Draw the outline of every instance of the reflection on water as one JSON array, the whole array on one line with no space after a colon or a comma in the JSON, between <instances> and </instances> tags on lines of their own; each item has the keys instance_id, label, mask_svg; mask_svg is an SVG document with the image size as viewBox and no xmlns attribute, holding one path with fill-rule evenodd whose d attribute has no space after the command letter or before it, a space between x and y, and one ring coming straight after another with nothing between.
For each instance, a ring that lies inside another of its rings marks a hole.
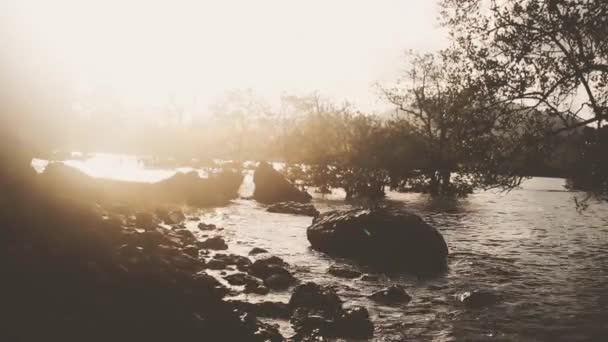
<instances>
[{"instance_id":1,"label":"reflection on water","mask_svg":"<svg viewBox=\"0 0 608 342\"><path fill-rule=\"evenodd\" d=\"M312 218L264 212L262 206L253 201L237 200L225 207L205 210L201 215L204 222L217 224L224 227L230 250L239 253L246 253L253 247L262 247L290 262L297 269L298 278L335 286L348 305L361 304L369 308L377 327L376 339L389 341L418 340L451 341L489 340L496 341L574 341L601 340L608 330L608 203L596 204L583 213L577 213L572 197L574 193L564 191L562 179L534 178L524 183L522 188L507 193L485 192L475 194L466 199L449 204L446 210L423 195L390 193L388 199L418 213L443 233L450 247L449 270L446 275L430 280L423 280L405 275L381 275L380 281L372 282L334 278L325 272L332 263L350 263L346 260L330 258L309 248L305 232ZM137 164L125 160L125 172L102 167L98 170L93 166L102 161L99 156L96 162L86 160L74 165L96 176L108 176L115 172L149 181L156 177L166 176L176 171L160 170L135 171ZM406 305L395 307L379 306L365 298L371 292L393 283L403 284L414 299ZM456 293L474 289L492 290L501 297L500 303L490 307L473 310L464 308L455 298ZM325 198L317 197L313 201L321 211L347 206L339 197L339 191ZM241 190L243 194L250 194L252 189L250 174ZM287 300L288 292L275 294L273 300ZM193 221L189 227L197 232Z\"/></svg>"}]
</instances>

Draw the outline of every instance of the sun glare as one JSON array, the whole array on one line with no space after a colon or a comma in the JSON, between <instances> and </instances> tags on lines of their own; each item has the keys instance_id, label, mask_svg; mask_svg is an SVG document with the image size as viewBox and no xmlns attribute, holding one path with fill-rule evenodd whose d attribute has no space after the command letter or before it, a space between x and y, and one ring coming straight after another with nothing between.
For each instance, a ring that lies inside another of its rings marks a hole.
<instances>
[{"instance_id":1,"label":"sun glare","mask_svg":"<svg viewBox=\"0 0 608 342\"><path fill-rule=\"evenodd\" d=\"M111 99L132 106L153 106L165 103L169 97L196 98L198 104L203 106L227 90L250 87L265 96L277 96L282 92L309 92L315 90L339 100L345 99L367 108L378 105L377 97L370 88L373 83L395 73L404 48L431 50L444 46L444 38L435 20L436 6L435 2L387 1L219 1L14 1L5 2L4 34L21 48L35 51L35 69L45 68L60 79L74 102Z\"/></svg>"}]
</instances>

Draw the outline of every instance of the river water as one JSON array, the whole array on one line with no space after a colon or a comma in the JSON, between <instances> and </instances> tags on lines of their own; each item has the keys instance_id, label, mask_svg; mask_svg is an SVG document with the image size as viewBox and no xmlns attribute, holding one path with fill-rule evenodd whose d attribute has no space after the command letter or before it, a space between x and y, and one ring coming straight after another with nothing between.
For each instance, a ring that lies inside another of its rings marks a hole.
<instances>
[{"instance_id":1,"label":"river water","mask_svg":"<svg viewBox=\"0 0 608 342\"><path fill-rule=\"evenodd\" d=\"M564 179L534 178L525 182L521 188L507 193L479 192L455 203L433 203L424 195L389 193L387 199L421 215L426 221L440 230L449 245L449 269L446 274L432 279L420 279L406 275L380 275L380 279L374 282L336 278L326 273L331 264L347 264L369 273L374 273L342 259L332 258L310 249L306 236L306 229L312 218L282 214L268 213L255 201L240 199L225 207L204 210L200 214L202 221L223 226L230 252L245 254L253 247L262 247L291 263L298 279L333 286L347 305L362 305L368 308L376 327L374 341L608 341L608 203L593 204L583 212L577 212L573 197L583 195L563 190ZM146 170L144 165L122 155L123 163L104 154L105 162L101 162L99 156L68 163L96 176L95 169L105 177L151 181L171 175L176 170ZM402 284L413 299L409 303L398 306L377 305L366 296L390 284ZM490 291L500 297L498 304L476 309L467 308L456 299L459 294L472 290ZM348 206L337 193L326 197L315 196L313 203L321 211ZM280 292L264 297L249 295L248 300L288 300L290 292ZM252 192L252 186L250 173L241 188L243 196ZM277 322L287 336L290 332L288 322ZM44 162L34 160L34 167L44 168ZM188 227L196 231L195 222ZM121 172L121 164L127 165Z\"/></svg>"}]
</instances>

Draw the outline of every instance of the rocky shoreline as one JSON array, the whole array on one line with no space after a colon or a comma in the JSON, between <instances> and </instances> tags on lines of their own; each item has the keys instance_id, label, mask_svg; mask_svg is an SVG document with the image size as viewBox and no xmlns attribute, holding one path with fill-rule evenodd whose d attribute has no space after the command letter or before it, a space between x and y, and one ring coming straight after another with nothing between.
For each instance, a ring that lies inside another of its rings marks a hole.
<instances>
[{"instance_id":1,"label":"rocky shoreline","mask_svg":"<svg viewBox=\"0 0 608 342\"><path fill-rule=\"evenodd\" d=\"M0 258L5 274L2 284L3 306L1 319L5 327L0 334L3 340L28 341L56 340L73 341L142 340L213 341L303 341L322 340L327 337L348 337L367 338L374 332L366 308L342 309L342 302L332 290L313 283L300 284L287 263L259 248L254 248L248 256L225 253L227 247L221 227L199 221L197 231L186 229L185 222L199 220L194 214L165 206L141 208L122 204L99 203L75 190L72 176L63 179L54 177L50 185L48 175L33 175L4 194L0 218L3 223ZM262 296L277 291L292 291L291 301L287 303L264 301L253 303L229 298L242 293ZM295 336L282 336L276 326L262 322L258 317L270 317L291 321ZM70 192L48 191L49 187L61 188L63 184Z\"/></svg>"}]
</instances>

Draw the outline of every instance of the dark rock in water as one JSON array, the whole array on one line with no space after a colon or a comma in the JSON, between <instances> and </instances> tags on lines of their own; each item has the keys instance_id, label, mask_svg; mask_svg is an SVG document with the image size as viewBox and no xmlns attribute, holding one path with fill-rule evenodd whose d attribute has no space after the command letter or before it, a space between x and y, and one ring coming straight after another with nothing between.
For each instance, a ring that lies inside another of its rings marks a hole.
<instances>
[{"instance_id":1,"label":"dark rock in water","mask_svg":"<svg viewBox=\"0 0 608 342\"><path fill-rule=\"evenodd\" d=\"M224 262L228 265L234 265L241 271L247 271L252 264L251 260L246 257L234 254L223 254L217 253L219 254L215 254L213 258Z\"/></svg>"},{"instance_id":2,"label":"dark rock in water","mask_svg":"<svg viewBox=\"0 0 608 342\"><path fill-rule=\"evenodd\" d=\"M266 258L257 260L253 262L249 269L249 273L255 276L263 279L268 277L273 274L288 272L284 267L286 264L281 258L274 256Z\"/></svg>"},{"instance_id":3,"label":"dark rock in water","mask_svg":"<svg viewBox=\"0 0 608 342\"><path fill-rule=\"evenodd\" d=\"M338 317L342 312L342 303L335 291L312 282L310 282L296 286L289 301L289 305L292 310L296 310L298 308L305 308L319 310L326 312L330 317Z\"/></svg>"},{"instance_id":4,"label":"dark rock in water","mask_svg":"<svg viewBox=\"0 0 608 342\"><path fill-rule=\"evenodd\" d=\"M284 290L288 288L296 282L296 279L288 272L280 272L271 275L264 279L264 283L269 289L276 290Z\"/></svg>"},{"instance_id":5,"label":"dark rock in water","mask_svg":"<svg viewBox=\"0 0 608 342\"><path fill-rule=\"evenodd\" d=\"M470 308L479 308L493 305L499 302L500 298L495 294L491 292L487 291L477 290L464 292L458 295L458 299L466 306Z\"/></svg>"},{"instance_id":6,"label":"dark rock in water","mask_svg":"<svg viewBox=\"0 0 608 342\"><path fill-rule=\"evenodd\" d=\"M233 305L239 310L250 313L256 316L272 318L286 319L290 318L291 313L287 304L286 303L265 301L257 303L244 302L240 301L228 301L228 303Z\"/></svg>"},{"instance_id":7,"label":"dark rock in water","mask_svg":"<svg viewBox=\"0 0 608 342\"><path fill-rule=\"evenodd\" d=\"M376 292L369 296L369 298L375 301L385 304L396 304L400 303L409 302L412 298L405 290L402 286L398 285L393 285L386 288Z\"/></svg>"},{"instance_id":8,"label":"dark rock in water","mask_svg":"<svg viewBox=\"0 0 608 342\"><path fill-rule=\"evenodd\" d=\"M257 260L248 268L248 273L264 280L264 284L269 288L276 290L283 290L294 284L296 280L290 272L285 267L287 264L280 258L275 256L272 256Z\"/></svg>"},{"instance_id":9,"label":"dark rock in water","mask_svg":"<svg viewBox=\"0 0 608 342\"><path fill-rule=\"evenodd\" d=\"M336 321L335 333L339 336L347 338L358 339L367 339L373 336L374 327L372 322L370 320L369 314L366 308L360 306L356 306L345 310L342 314Z\"/></svg>"},{"instance_id":10,"label":"dark rock in water","mask_svg":"<svg viewBox=\"0 0 608 342\"><path fill-rule=\"evenodd\" d=\"M167 179L153 184L154 190L164 197L175 202L184 201L188 204L196 206L210 206L227 204L230 200L238 197L238 190L242 181L242 175L240 171L236 170L226 170L211 175L207 178L201 178L196 171L185 173L179 172Z\"/></svg>"},{"instance_id":11,"label":"dark rock in water","mask_svg":"<svg viewBox=\"0 0 608 342\"><path fill-rule=\"evenodd\" d=\"M204 241L200 241L197 243L198 247L207 249L218 250L225 250L229 248L222 237L216 236L217 237L212 237Z\"/></svg>"},{"instance_id":12,"label":"dark rock in water","mask_svg":"<svg viewBox=\"0 0 608 342\"><path fill-rule=\"evenodd\" d=\"M310 202L312 196L306 192L299 190L285 178L282 174L277 171L269 164L265 162L260 162L254 173L253 180L255 186L254 191L253 198L259 202L269 204L280 202L287 202L291 201L295 202L304 203Z\"/></svg>"},{"instance_id":13,"label":"dark rock in water","mask_svg":"<svg viewBox=\"0 0 608 342\"><path fill-rule=\"evenodd\" d=\"M225 269L228 265L225 261L214 259L210 259L212 260L207 261L206 265L208 269L215 270L221 270Z\"/></svg>"},{"instance_id":14,"label":"dark rock in water","mask_svg":"<svg viewBox=\"0 0 608 342\"><path fill-rule=\"evenodd\" d=\"M157 225L154 215L148 212L137 212L135 215L135 223L137 227L145 229L152 229L156 227Z\"/></svg>"},{"instance_id":15,"label":"dark rock in water","mask_svg":"<svg viewBox=\"0 0 608 342\"><path fill-rule=\"evenodd\" d=\"M190 230L186 229L179 228L172 231L183 241L181 242L189 243L193 243L197 240L195 236Z\"/></svg>"},{"instance_id":16,"label":"dark rock in water","mask_svg":"<svg viewBox=\"0 0 608 342\"><path fill-rule=\"evenodd\" d=\"M251 255L255 255L259 254L268 253L268 251L262 248L256 247L255 247L247 254Z\"/></svg>"},{"instance_id":17,"label":"dark rock in water","mask_svg":"<svg viewBox=\"0 0 608 342\"><path fill-rule=\"evenodd\" d=\"M333 255L353 258L379 268L390 270L402 270L420 274L435 274L446 269L447 246L441 234L434 228L427 224L418 216L401 209L389 208L380 208L376 209L361 209L339 210L324 213L314 219L312 224L307 230L307 237L313 248Z\"/></svg>"},{"instance_id":18,"label":"dark rock in water","mask_svg":"<svg viewBox=\"0 0 608 342\"><path fill-rule=\"evenodd\" d=\"M217 228L217 226L213 224L211 224L199 223L198 226L199 229L204 231L209 230L216 230Z\"/></svg>"},{"instance_id":19,"label":"dark rock in water","mask_svg":"<svg viewBox=\"0 0 608 342\"><path fill-rule=\"evenodd\" d=\"M286 202L280 202L273 204L269 205L267 209L268 212L289 214L309 216L315 217L319 215L319 211L310 203Z\"/></svg>"},{"instance_id":20,"label":"dark rock in water","mask_svg":"<svg viewBox=\"0 0 608 342\"><path fill-rule=\"evenodd\" d=\"M359 307L344 310L340 299L332 289L311 282L297 286L294 290L289 303L289 307L293 313L290 321L296 332L295 341L325 341L329 338L367 339L373 335L373 325L369 318L369 314L365 308Z\"/></svg>"},{"instance_id":21,"label":"dark rock in water","mask_svg":"<svg viewBox=\"0 0 608 342\"><path fill-rule=\"evenodd\" d=\"M248 275L244 273L234 273L223 278L227 280L229 284L234 285L241 286L239 285L256 284L261 284L261 280L258 279Z\"/></svg>"},{"instance_id":22,"label":"dark rock in water","mask_svg":"<svg viewBox=\"0 0 608 342\"><path fill-rule=\"evenodd\" d=\"M207 292L212 293L218 296L223 297L228 293L228 289L212 276L203 272L201 272L192 277L195 285L195 289L203 293Z\"/></svg>"},{"instance_id":23,"label":"dark rock in water","mask_svg":"<svg viewBox=\"0 0 608 342\"><path fill-rule=\"evenodd\" d=\"M344 266L333 265L329 267L327 272L337 277L348 278L356 278L360 276L361 276L361 272L358 271Z\"/></svg>"},{"instance_id":24,"label":"dark rock in water","mask_svg":"<svg viewBox=\"0 0 608 342\"><path fill-rule=\"evenodd\" d=\"M377 281L379 280L379 276L377 275L365 274L359 279L362 281Z\"/></svg>"},{"instance_id":25,"label":"dark rock in water","mask_svg":"<svg viewBox=\"0 0 608 342\"><path fill-rule=\"evenodd\" d=\"M250 283L246 284L244 289L244 293L252 293L261 295L265 295L269 293L270 289L261 283Z\"/></svg>"},{"instance_id":26,"label":"dark rock in water","mask_svg":"<svg viewBox=\"0 0 608 342\"><path fill-rule=\"evenodd\" d=\"M159 219L163 221L166 224L170 225L174 225L182 223L186 218L184 214L181 210L175 210L169 211L162 209L156 209L155 212Z\"/></svg>"},{"instance_id":27,"label":"dark rock in water","mask_svg":"<svg viewBox=\"0 0 608 342\"><path fill-rule=\"evenodd\" d=\"M199 250L196 246L190 245L189 245L182 248L182 252L195 258L198 258L199 254Z\"/></svg>"}]
</instances>

